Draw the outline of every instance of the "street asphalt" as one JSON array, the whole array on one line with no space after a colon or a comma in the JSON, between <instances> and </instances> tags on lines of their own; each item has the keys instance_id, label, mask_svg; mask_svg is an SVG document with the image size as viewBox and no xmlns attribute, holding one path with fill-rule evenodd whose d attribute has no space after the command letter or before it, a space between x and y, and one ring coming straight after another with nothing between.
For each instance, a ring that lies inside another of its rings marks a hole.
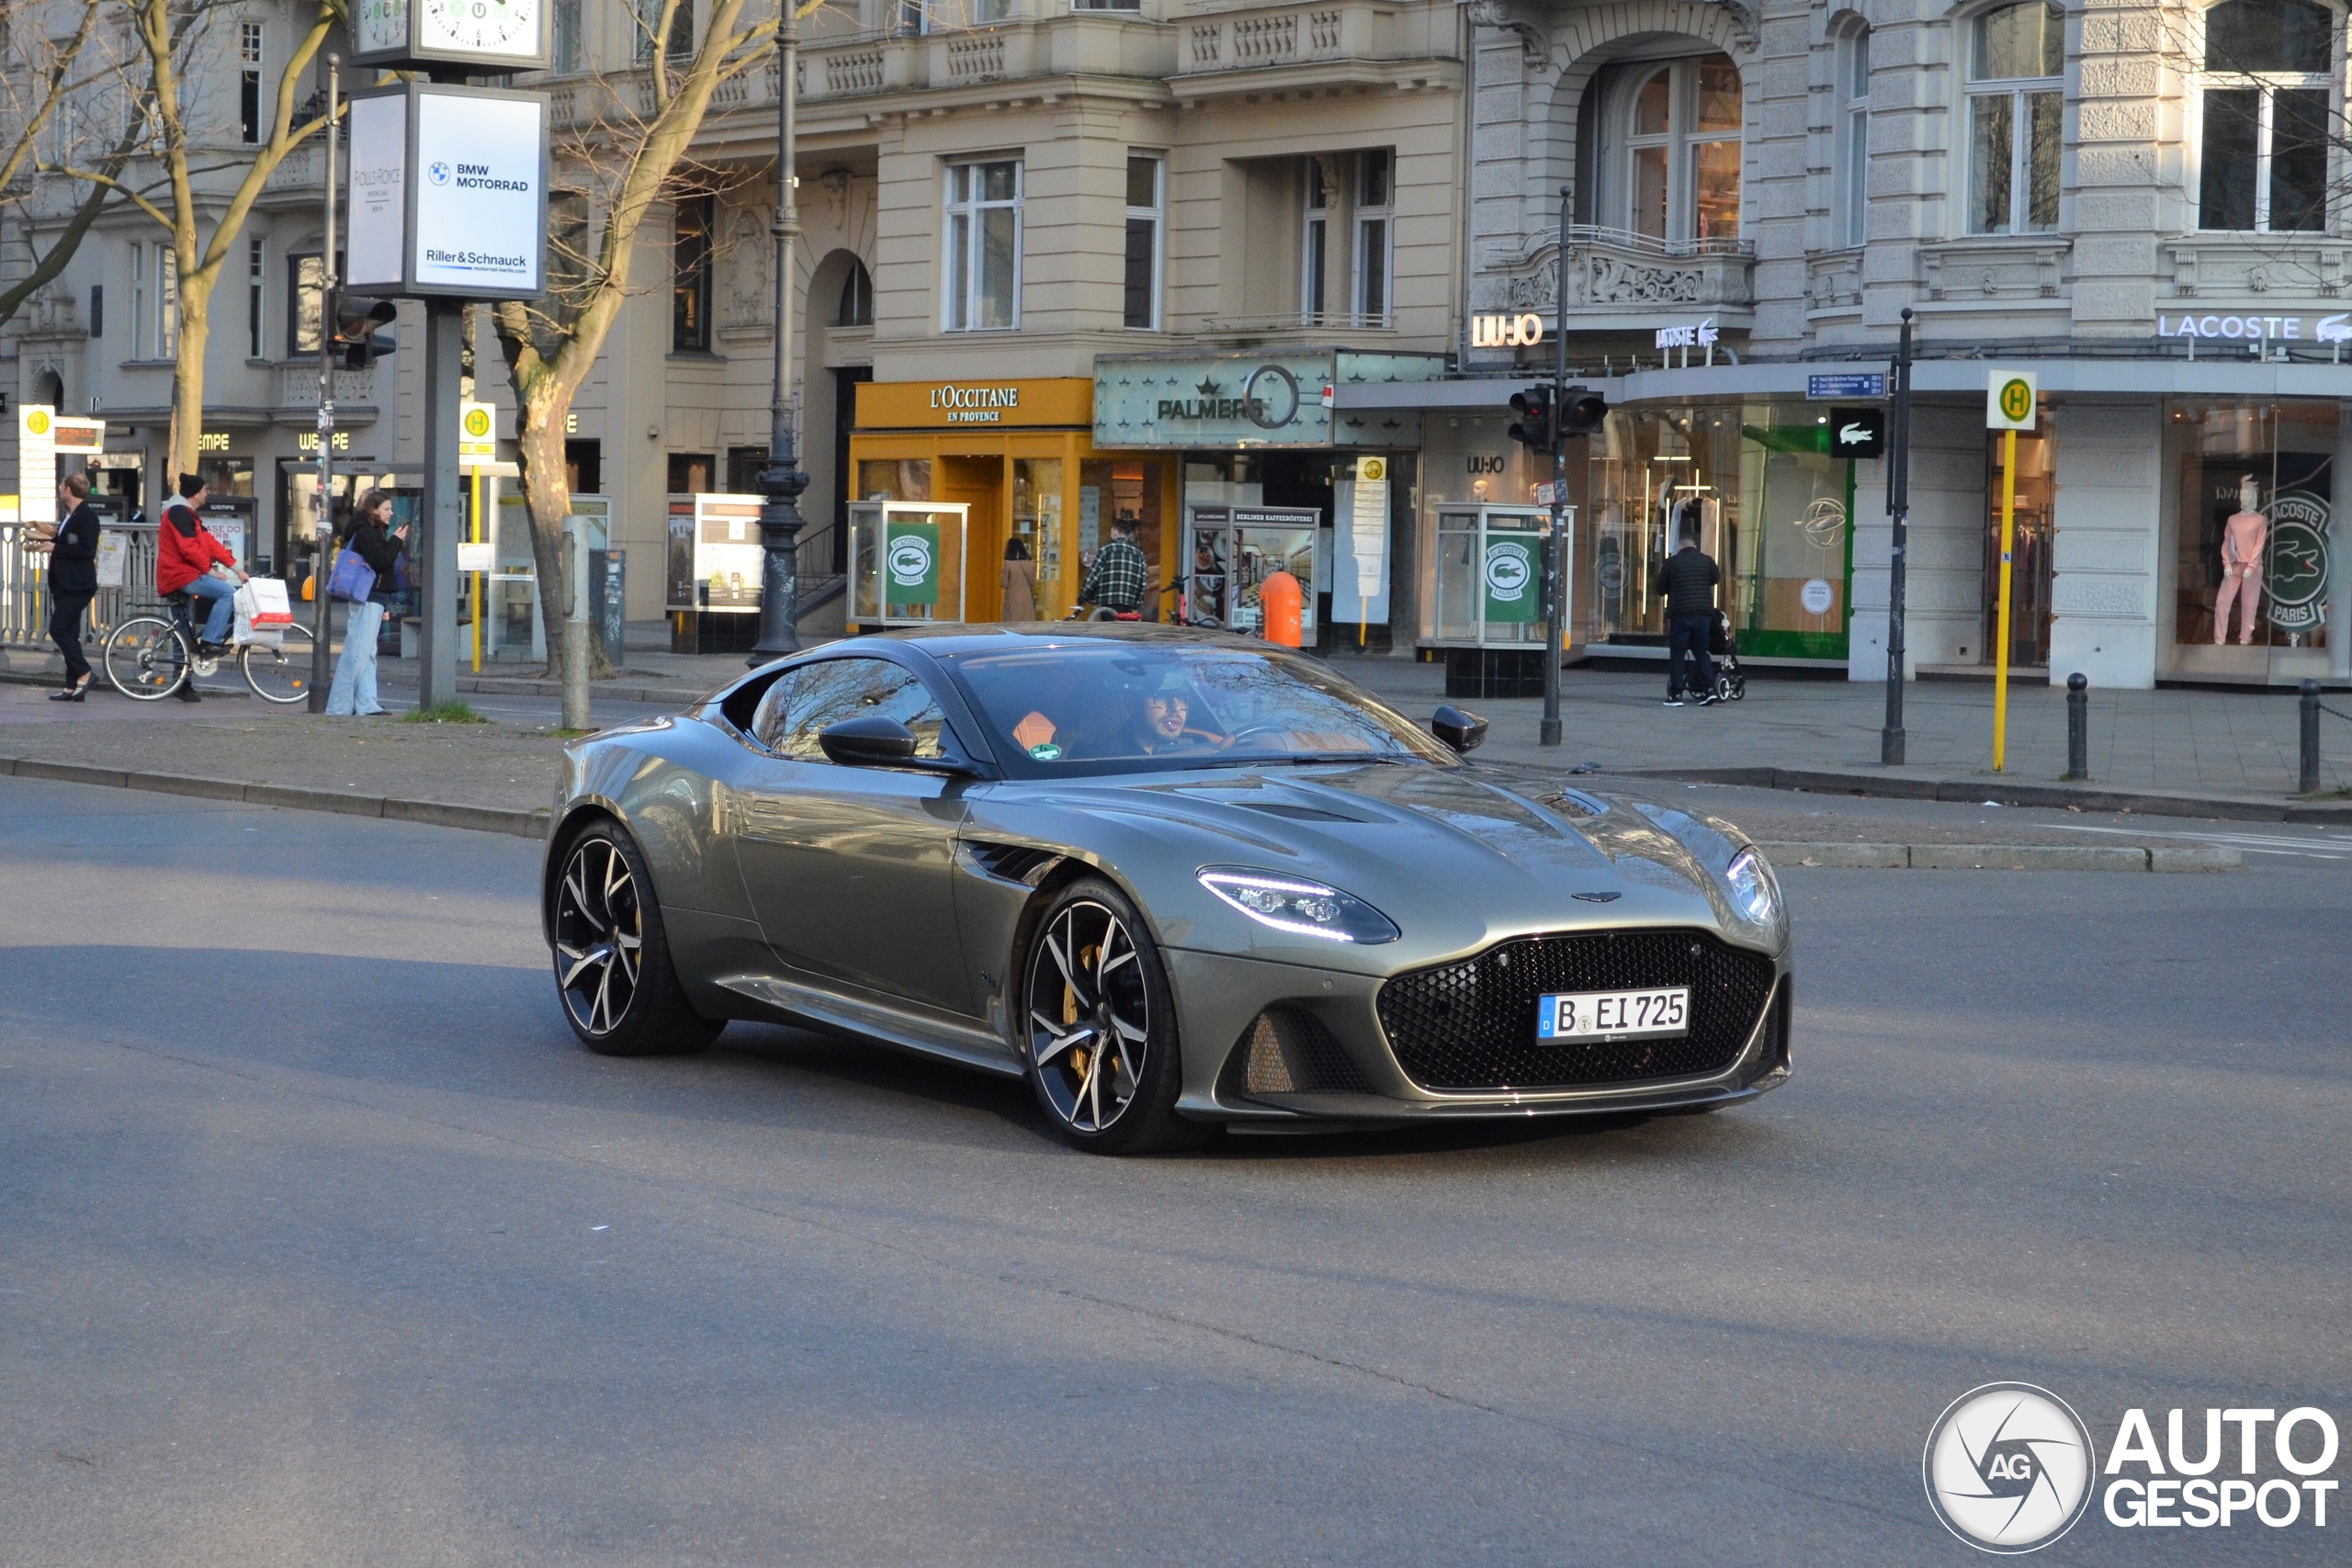
<instances>
[{"instance_id":1,"label":"street asphalt","mask_svg":"<svg viewBox=\"0 0 2352 1568\"><path fill-rule=\"evenodd\" d=\"M1938 1525L1922 1496L1920 1449L1939 1412L1977 1383L2017 1378L2060 1393L2107 1442L2123 1408L2188 1406L2352 1407L2346 1051L2352 875L2339 862L2260 856L2229 876L1784 871L1800 941L1796 1079L1765 1100L1705 1118L1224 1141L1187 1157L1117 1163L1066 1152L1020 1087L778 1028L736 1025L703 1057L616 1062L584 1054L561 1022L536 924L536 845L491 835L0 777L0 1564L1920 1564L1982 1561ZM2348 1497L2329 1528L2119 1530L2092 1511L2046 1562L2337 1563Z\"/></svg>"}]
</instances>

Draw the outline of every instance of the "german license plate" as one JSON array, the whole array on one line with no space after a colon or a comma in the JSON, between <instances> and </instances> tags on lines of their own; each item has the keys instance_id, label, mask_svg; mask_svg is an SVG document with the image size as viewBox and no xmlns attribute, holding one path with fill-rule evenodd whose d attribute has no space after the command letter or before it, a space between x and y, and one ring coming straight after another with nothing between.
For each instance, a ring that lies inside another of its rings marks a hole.
<instances>
[{"instance_id":1,"label":"german license plate","mask_svg":"<svg viewBox=\"0 0 2352 1568\"><path fill-rule=\"evenodd\" d=\"M1660 988L1545 995L1538 999L1537 1035L1540 1042L1602 1041L1680 1036L1688 1033L1689 987Z\"/></svg>"}]
</instances>

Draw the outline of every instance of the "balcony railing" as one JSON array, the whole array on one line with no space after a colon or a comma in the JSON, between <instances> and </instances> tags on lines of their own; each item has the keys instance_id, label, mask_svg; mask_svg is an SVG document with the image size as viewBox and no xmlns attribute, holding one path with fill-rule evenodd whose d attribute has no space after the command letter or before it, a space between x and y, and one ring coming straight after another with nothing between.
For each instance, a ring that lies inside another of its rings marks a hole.
<instances>
[{"instance_id":1,"label":"balcony railing","mask_svg":"<svg viewBox=\"0 0 2352 1568\"><path fill-rule=\"evenodd\" d=\"M1753 305L1753 246L1747 241L1720 239L1668 243L1620 230L1578 225L1569 231L1566 307L1589 319L1645 316L1688 309L1743 310ZM1552 310L1559 301L1558 248L1552 247L1528 265L1478 278L1472 290L1475 310Z\"/></svg>"}]
</instances>

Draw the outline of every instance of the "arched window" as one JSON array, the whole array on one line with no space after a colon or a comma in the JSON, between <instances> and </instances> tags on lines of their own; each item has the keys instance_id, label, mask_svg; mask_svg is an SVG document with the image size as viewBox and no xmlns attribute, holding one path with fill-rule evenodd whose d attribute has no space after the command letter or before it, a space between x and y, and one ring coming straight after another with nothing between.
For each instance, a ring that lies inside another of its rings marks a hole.
<instances>
[{"instance_id":1,"label":"arched window","mask_svg":"<svg viewBox=\"0 0 2352 1568\"><path fill-rule=\"evenodd\" d=\"M1716 54L1662 63L1638 83L1627 107L1629 230L1665 244L1737 241L1740 224L1742 96L1740 74L1727 55Z\"/></svg>"},{"instance_id":2,"label":"arched window","mask_svg":"<svg viewBox=\"0 0 2352 1568\"><path fill-rule=\"evenodd\" d=\"M1869 155L1869 112L1871 90L1871 37L1868 26L1855 26L1838 39L1837 92L1840 109L1838 122L1837 225L1841 244L1859 247L1866 241Z\"/></svg>"},{"instance_id":3,"label":"arched window","mask_svg":"<svg viewBox=\"0 0 2352 1568\"><path fill-rule=\"evenodd\" d=\"M2058 220L2065 14L2057 5L2034 2L1993 9L1976 18L1972 28L1967 84L1970 160L1969 231L1978 235L2054 231Z\"/></svg>"},{"instance_id":4,"label":"arched window","mask_svg":"<svg viewBox=\"0 0 2352 1568\"><path fill-rule=\"evenodd\" d=\"M867 327L873 324L873 288L870 274L861 262L854 260L842 284L832 323L839 326Z\"/></svg>"},{"instance_id":5,"label":"arched window","mask_svg":"<svg viewBox=\"0 0 2352 1568\"><path fill-rule=\"evenodd\" d=\"M2268 231L2318 231L2326 228L2331 87L2332 19L2329 11L2306 0L2226 0L2205 13L2199 227L2207 230Z\"/></svg>"}]
</instances>

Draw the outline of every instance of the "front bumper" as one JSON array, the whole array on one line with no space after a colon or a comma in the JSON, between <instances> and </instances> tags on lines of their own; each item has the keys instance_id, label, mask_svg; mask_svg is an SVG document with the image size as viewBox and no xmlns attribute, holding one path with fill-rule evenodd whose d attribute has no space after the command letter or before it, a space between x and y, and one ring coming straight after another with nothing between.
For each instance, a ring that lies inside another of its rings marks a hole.
<instances>
[{"instance_id":1,"label":"front bumper","mask_svg":"<svg viewBox=\"0 0 2352 1568\"><path fill-rule=\"evenodd\" d=\"M1700 1074L1539 1089L1432 1090L1413 1080L1401 1065L1381 1024L1376 1000L1385 978L1193 951L1169 950L1162 953L1183 1040L1184 1081L1177 1110L1187 1116L1238 1125L1333 1122L1362 1125L1574 1114L1617 1114L1699 1110L1755 1098L1788 1077L1793 1004L1792 964L1787 950L1775 957L1768 998L1728 1066ZM1285 1035L1309 1040L1325 1070L1288 1074L1254 1072L1247 1058L1260 1018L1270 1014L1285 1019Z\"/></svg>"}]
</instances>

